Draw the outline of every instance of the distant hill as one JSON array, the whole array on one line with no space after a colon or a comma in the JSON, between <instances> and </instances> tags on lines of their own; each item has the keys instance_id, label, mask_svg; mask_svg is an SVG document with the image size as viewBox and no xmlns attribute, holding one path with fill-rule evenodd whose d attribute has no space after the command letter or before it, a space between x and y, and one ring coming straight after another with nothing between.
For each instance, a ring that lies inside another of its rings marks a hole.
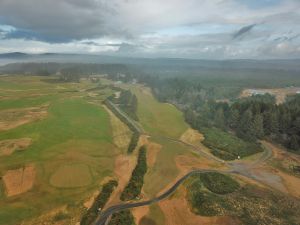
<instances>
[{"instance_id":1,"label":"distant hill","mask_svg":"<svg viewBox=\"0 0 300 225\"><path fill-rule=\"evenodd\" d=\"M33 62L40 63L38 62L46 63L50 62L63 63L86 63L109 64L125 64L137 66L142 68L146 71L169 71L169 72L189 70L189 71L210 70L245 70L243 69L252 70L275 70L296 71L300 71L300 59L283 59L261 60L245 59L223 60L214 60L192 59L170 58L137 58L113 56L103 55L81 54L50 53L36 54L28 54L20 52L15 52L9 53L0 54L0 65L4 65L10 63L24 63Z\"/></svg>"}]
</instances>

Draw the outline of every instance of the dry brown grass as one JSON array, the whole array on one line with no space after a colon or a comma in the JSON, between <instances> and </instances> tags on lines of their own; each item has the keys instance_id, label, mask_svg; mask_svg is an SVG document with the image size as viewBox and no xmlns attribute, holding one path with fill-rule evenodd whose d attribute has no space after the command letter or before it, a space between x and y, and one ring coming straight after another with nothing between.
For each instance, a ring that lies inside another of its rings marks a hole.
<instances>
[{"instance_id":1,"label":"dry brown grass","mask_svg":"<svg viewBox=\"0 0 300 225\"><path fill-rule=\"evenodd\" d=\"M150 210L149 207L150 206L142 206L144 207L139 207L132 209L132 213L135 219L135 222L136 224L140 224L141 219L148 214Z\"/></svg>"},{"instance_id":2,"label":"dry brown grass","mask_svg":"<svg viewBox=\"0 0 300 225\"><path fill-rule=\"evenodd\" d=\"M0 141L0 156L6 156L10 155L14 152L16 151L20 151L24 150L30 145L32 141L31 138L23 138L19 139L14 139L4 140Z\"/></svg>"},{"instance_id":3,"label":"dry brown grass","mask_svg":"<svg viewBox=\"0 0 300 225\"><path fill-rule=\"evenodd\" d=\"M27 166L14 170L8 170L3 177L4 184L6 191L6 193L8 197L13 196L24 193L30 190L33 186L36 174L35 166L31 165L27 165Z\"/></svg>"},{"instance_id":4,"label":"dry brown grass","mask_svg":"<svg viewBox=\"0 0 300 225\"><path fill-rule=\"evenodd\" d=\"M115 163L115 165L114 172L116 176L118 181L118 185L114 192L113 193L105 207L106 208L113 205L120 203L120 196L125 187L129 181L132 172L136 164L136 159L134 155L120 155L116 158Z\"/></svg>"},{"instance_id":5,"label":"dry brown grass","mask_svg":"<svg viewBox=\"0 0 300 225\"><path fill-rule=\"evenodd\" d=\"M238 221L227 216L213 217L205 217L197 215L191 212L190 208L187 201L184 196L185 196L185 192L183 187L179 188L175 197L164 200L159 203L159 205L163 212L165 216L166 222L165 220L165 225L181 225L185 224L192 225L200 225L198 224L205 225L236 225L240 224Z\"/></svg>"},{"instance_id":6,"label":"dry brown grass","mask_svg":"<svg viewBox=\"0 0 300 225\"><path fill-rule=\"evenodd\" d=\"M113 138L114 144L119 148L127 148L127 147L129 144L131 137L132 133L128 127L118 118L105 106L103 104L103 106L109 114L110 118L111 126L112 126Z\"/></svg>"},{"instance_id":7,"label":"dry brown grass","mask_svg":"<svg viewBox=\"0 0 300 225\"><path fill-rule=\"evenodd\" d=\"M0 111L0 131L2 131L9 130L28 123L39 120L44 119L47 115L47 111L48 105L44 105L40 107L34 107L18 109L12 109L4 110Z\"/></svg>"},{"instance_id":8,"label":"dry brown grass","mask_svg":"<svg viewBox=\"0 0 300 225\"><path fill-rule=\"evenodd\" d=\"M184 142L193 144L197 144L203 141L204 140L204 136L196 130L192 129L193 128L189 128L181 135L180 140Z\"/></svg>"}]
</instances>

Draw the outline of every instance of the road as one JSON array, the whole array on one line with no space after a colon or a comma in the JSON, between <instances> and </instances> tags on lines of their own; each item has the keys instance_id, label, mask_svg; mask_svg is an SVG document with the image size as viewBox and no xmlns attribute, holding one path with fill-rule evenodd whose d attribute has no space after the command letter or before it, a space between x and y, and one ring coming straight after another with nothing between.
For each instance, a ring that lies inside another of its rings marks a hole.
<instances>
[{"instance_id":1,"label":"road","mask_svg":"<svg viewBox=\"0 0 300 225\"><path fill-rule=\"evenodd\" d=\"M130 209L143 206L149 205L160 201L166 198L176 191L177 188L189 177L193 175L198 174L210 172L219 172L216 170L206 170L202 169L204 170L195 170L188 173L182 177L178 180L177 180L175 184L165 192L162 194L156 197L149 200L145 201L130 203L126 203L120 204L110 207L103 211L101 213L97 219L94 224L97 225L105 225L107 220L111 215L115 213L126 209ZM231 171L226 171L228 172L222 172L225 173L231 173Z\"/></svg>"},{"instance_id":2,"label":"road","mask_svg":"<svg viewBox=\"0 0 300 225\"><path fill-rule=\"evenodd\" d=\"M130 209L143 206L150 205L154 203L158 202L166 198L172 194L187 178L195 174L210 172L218 172L230 174L237 174L252 179L257 180L250 172L250 170L261 165L273 157L272 150L268 148L264 148L265 150L261 156L254 162L250 164L246 164L242 162L232 162L228 163L210 154L204 150L200 147L189 143L184 142L180 140L168 137L161 136L157 136L157 137L166 139L175 142L183 144L191 148L196 151L204 157L211 160L227 165L230 169L226 171L222 171L209 169L194 170L188 173L175 182L176 183L164 193L158 196L146 201L135 202L129 203L124 203L109 207L100 213L94 224L95 225L105 225L111 215L115 213L126 209ZM110 102L115 109L124 116L142 133L145 134L145 133L139 124L135 121L134 121L121 111L117 106ZM147 134L145 135L152 136Z\"/></svg>"}]
</instances>

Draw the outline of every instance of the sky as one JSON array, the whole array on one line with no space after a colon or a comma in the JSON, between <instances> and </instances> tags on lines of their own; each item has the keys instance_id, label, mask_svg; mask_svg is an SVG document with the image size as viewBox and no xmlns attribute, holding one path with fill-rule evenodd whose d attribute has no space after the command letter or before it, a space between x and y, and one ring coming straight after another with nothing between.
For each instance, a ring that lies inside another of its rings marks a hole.
<instances>
[{"instance_id":1,"label":"sky","mask_svg":"<svg viewBox=\"0 0 300 225\"><path fill-rule=\"evenodd\" d=\"M0 0L0 53L14 52L41 53L49 52L62 53L102 54L135 57L161 57L184 58L217 59L229 59L244 58L261 59L278 58L283 59L300 58L300 0L83 0Z\"/></svg>"}]
</instances>

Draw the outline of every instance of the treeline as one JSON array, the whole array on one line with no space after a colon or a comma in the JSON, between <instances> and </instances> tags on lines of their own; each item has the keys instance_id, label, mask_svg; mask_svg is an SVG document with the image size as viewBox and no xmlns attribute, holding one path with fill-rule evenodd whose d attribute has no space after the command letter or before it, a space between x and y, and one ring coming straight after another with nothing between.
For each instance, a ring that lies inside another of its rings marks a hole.
<instances>
[{"instance_id":1,"label":"treeline","mask_svg":"<svg viewBox=\"0 0 300 225\"><path fill-rule=\"evenodd\" d=\"M104 103L120 120L126 124L133 133L129 144L128 147L127 151L128 153L132 153L136 147L137 146L140 135L140 133L138 129L129 121L128 120L122 113L120 113L109 99L109 98L105 100Z\"/></svg>"},{"instance_id":2,"label":"treeline","mask_svg":"<svg viewBox=\"0 0 300 225\"><path fill-rule=\"evenodd\" d=\"M114 97L111 96L110 99L113 103L118 105L128 116L137 121L138 121L137 112L137 98L131 91L127 90L123 90L120 92L120 96L118 98Z\"/></svg>"},{"instance_id":3,"label":"treeline","mask_svg":"<svg viewBox=\"0 0 300 225\"><path fill-rule=\"evenodd\" d=\"M129 182L123 191L120 198L122 201L126 201L135 199L136 198L140 195L144 181L144 175L145 175L147 171L146 146L141 146L139 150L138 158L136 167L133 171L130 179Z\"/></svg>"},{"instance_id":4,"label":"treeline","mask_svg":"<svg viewBox=\"0 0 300 225\"><path fill-rule=\"evenodd\" d=\"M118 182L114 180L112 180L104 184L100 193L95 199L93 204L91 208L87 210L87 211L83 216L81 220L80 225L89 225L93 224L99 213L99 209L103 209L103 208L109 199L111 195L115 188L116 187L118 186Z\"/></svg>"},{"instance_id":5,"label":"treeline","mask_svg":"<svg viewBox=\"0 0 300 225\"><path fill-rule=\"evenodd\" d=\"M130 78L130 71L129 67L123 64L107 64L85 63L13 63L0 67L0 73L11 74L38 75L42 76L57 75L61 75L63 79L76 79L71 77L71 75L75 77L86 77L90 75L101 74L105 74L111 77L117 78L117 77L125 79L125 80Z\"/></svg>"},{"instance_id":6,"label":"treeline","mask_svg":"<svg viewBox=\"0 0 300 225\"><path fill-rule=\"evenodd\" d=\"M135 225L134 217L130 211L131 210L124 210L113 214L109 223L107 224L110 225Z\"/></svg>"},{"instance_id":7,"label":"treeline","mask_svg":"<svg viewBox=\"0 0 300 225\"><path fill-rule=\"evenodd\" d=\"M205 126L214 126L226 130L234 130L237 136L245 140L254 142L258 139L269 138L285 146L290 149L298 151L300 150L300 96L298 95L288 98L287 101L280 105L276 105L274 97L268 94L264 95L259 95L237 100L233 104L212 102L203 104L198 110L192 109L188 109L185 114L186 120L196 128L199 128Z\"/></svg>"}]
</instances>

